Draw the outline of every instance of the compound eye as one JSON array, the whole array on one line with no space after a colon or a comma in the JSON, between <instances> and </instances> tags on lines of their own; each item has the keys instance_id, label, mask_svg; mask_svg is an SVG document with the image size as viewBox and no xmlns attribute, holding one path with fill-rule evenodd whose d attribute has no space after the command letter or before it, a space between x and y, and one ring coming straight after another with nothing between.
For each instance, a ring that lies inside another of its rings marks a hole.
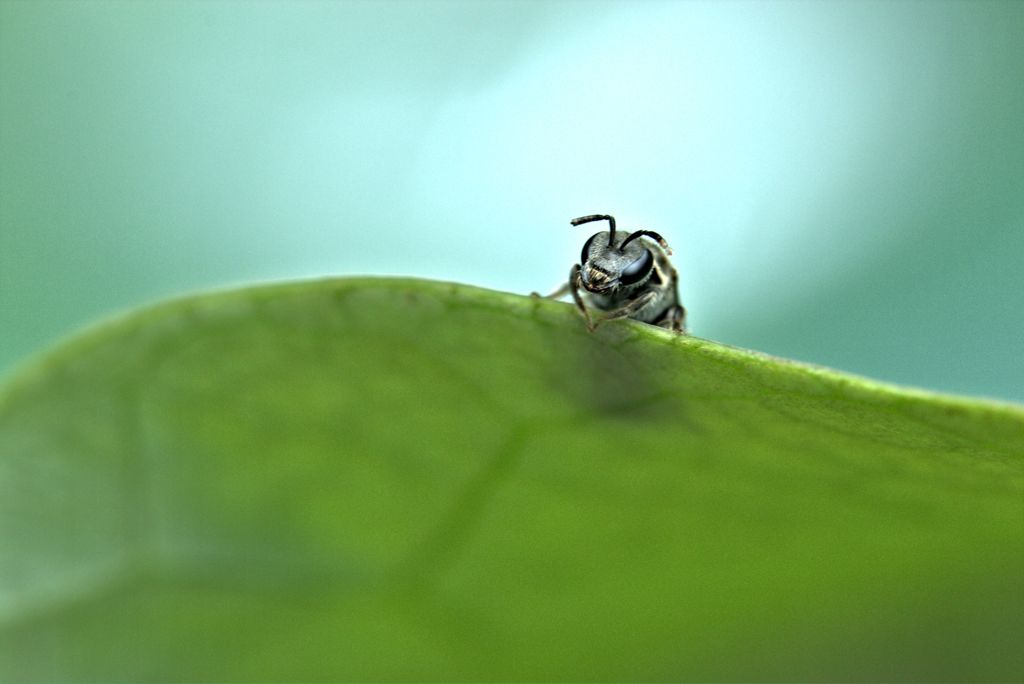
<instances>
[{"instance_id":1,"label":"compound eye","mask_svg":"<svg viewBox=\"0 0 1024 684\"><path fill-rule=\"evenodd\" d=\"M622 272L620 276L620 282L625 285L629 285L637 283L643 280L651 271L653 267L653 257L650 251L645 249L642 256L627 266Z\"/></svg>"},{"instance_id":2,"label":"compound eye","mask_svg":"<svg viewBox=\"0 0 1024 684\"><path fill-rule=\"evenodd\" d=\"M582 248L580 264L583 265L588 261L590 248L598 234L593 234L587 241Z\"/></svg>"}]
</instances>

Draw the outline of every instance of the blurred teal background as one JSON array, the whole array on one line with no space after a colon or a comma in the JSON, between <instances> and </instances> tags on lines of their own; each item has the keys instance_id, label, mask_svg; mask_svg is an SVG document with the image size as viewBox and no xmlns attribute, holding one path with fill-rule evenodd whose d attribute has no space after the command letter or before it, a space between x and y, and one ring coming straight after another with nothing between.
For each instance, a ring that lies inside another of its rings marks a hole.
<instances>
[{"instance_id":1,"label":"blurred teal background","mask_svg":"<svg viewBox=\"0 0 1024 684\"><path fill-rule=\"evenodd\" d=\"M453 280L522 293L553 288L568 272L588 231L569 227L570 217L593 212L613 213L623 227L657 229L673 244L695 335L929 389L1024 400L1024 3L953 3L217 2L6 2L0 3L0 372L96 318L173 294L256 281L356 274L399 274Z\"/></svg>"}]
</instances>

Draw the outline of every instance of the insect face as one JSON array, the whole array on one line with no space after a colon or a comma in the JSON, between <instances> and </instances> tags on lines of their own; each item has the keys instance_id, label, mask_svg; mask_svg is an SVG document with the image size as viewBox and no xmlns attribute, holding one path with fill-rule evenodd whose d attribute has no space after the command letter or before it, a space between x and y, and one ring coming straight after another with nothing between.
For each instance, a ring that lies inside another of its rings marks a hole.
<instances>
[{"instance_id":1,"label":"insect face","mask_svg":"<svg viewBox=\"0 0 1024 684\"><path fill-rule=\"evenodd\" d=\"M581 283L585 289L595 294L606 294L618 289L641 287L650 277L654 268L654 258L650 251L638 241L630 241L626 235L615 236L607 232L599 232L590 237L581 251Z\"/></svg>"}]
</instances>

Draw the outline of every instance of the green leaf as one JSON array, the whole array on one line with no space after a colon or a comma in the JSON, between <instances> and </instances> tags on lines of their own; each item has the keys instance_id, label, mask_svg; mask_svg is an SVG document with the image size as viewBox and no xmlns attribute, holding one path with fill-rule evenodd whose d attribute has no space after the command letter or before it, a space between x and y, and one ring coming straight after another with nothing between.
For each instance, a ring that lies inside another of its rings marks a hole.
<instances>
[{"instance_id":1,"label":"green leaf","mask_svg":"<svg viewBox=\"0 0 1024 684\"><path fill-rule=\"evenodd\" d=\"M427 281L352 279L259 287L174 301L94 328L22 371L0 393L0 680L16 680L834 680L1020 680L1024 666L1024 413L1020 408L907 391L629 322L609 323L590 335L570 305Z\"/></svg>"}]
</instances>

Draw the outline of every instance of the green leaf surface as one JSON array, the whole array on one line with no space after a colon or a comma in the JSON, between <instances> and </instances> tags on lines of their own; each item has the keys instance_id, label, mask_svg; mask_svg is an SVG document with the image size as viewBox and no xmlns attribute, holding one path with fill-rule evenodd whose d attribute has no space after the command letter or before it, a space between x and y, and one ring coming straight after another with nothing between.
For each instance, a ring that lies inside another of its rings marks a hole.
<instances>
[{"instance_id":1,"label":"green leaf surface","mask_svg":"<svg viewBox=\"0 0 1024 684\"><path fill-rule=\"evenodd\" d=\"M1024 415L1021 408L912 392L623 321L589 334L570 305L455 285L413 280L347 279L258 287L173 301L93 328L22 371L0 391L0 680L498 680L1021 680L1024 672Z\"/></svg>"}]
</instances>

